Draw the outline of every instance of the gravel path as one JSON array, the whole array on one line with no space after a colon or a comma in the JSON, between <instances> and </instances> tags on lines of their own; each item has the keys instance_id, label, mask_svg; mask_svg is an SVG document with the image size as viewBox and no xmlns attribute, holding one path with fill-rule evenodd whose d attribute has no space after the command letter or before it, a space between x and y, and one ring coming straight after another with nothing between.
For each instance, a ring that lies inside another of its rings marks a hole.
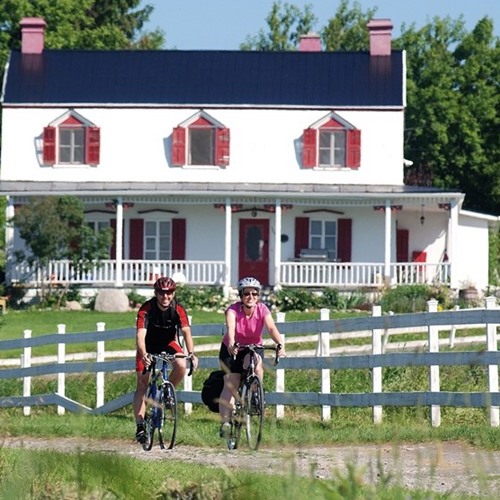
<instances>
[{"instance_id":1,"label":"gravel path","mask_svg":"<svg viewBox=\"0 0 500 500\"><path fill-rule=\"evenodd\" d=\"M492 452L476 449L461 443L445 443L405 444L397 446L377 445L335 446L273 449L264 447L257 452L251 452L244 448L231 452L222 445L218 448L200 448L179 444L172 450L160 450L156 444L150 452L143 451L141 447L134 442L88 440L77 438L44 439L27 437L23 438L2 438L0 442L3 447L24 447L28 449L50 449L66 452L73 452L77 450L119 454L145 460L177 459L190 463L202 464L226 469L229 474L241 468L273 474L296 474L323 479L333 478L336 472L346 474L346 465L353 464L364 473L364 481L374 484L380 480L378 476L390 474L394 481L409 488L427 488L440 493L461 493L494 498L500 498L500 451Z\"/></svg>"}]
</instances>

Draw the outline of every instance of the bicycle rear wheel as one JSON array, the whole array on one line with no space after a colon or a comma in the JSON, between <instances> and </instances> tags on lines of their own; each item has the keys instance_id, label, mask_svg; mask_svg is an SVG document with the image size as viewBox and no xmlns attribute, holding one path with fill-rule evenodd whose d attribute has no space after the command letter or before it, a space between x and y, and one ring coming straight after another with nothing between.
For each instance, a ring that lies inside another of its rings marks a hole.
<instances>
[{"instance_id":1,"label":"bicycle rear wheel","mask_svg":"<svg viewBox=\"0 0 500 500\"><path fill-rule=\"evenodd\" d=\"M264 416L264 396L262 384L259 378L255 376L250 381L248 384L244 400L246 432L249 448L253 450L257 450L261 441Z\"/></svg>"},{"instance_id":2,"label":"bicycle rear wheel","mask_svg":"<svg viewBox=\"0 0 500 500\"><path fill-rule=\"evenodd\" d=\"M158 435L160 447L163 449L172 449L175 443L177 424L177 402L175 388L171 382L167 380L163 387L161 402L161 415Z\"/></svg>"}]
</instances>

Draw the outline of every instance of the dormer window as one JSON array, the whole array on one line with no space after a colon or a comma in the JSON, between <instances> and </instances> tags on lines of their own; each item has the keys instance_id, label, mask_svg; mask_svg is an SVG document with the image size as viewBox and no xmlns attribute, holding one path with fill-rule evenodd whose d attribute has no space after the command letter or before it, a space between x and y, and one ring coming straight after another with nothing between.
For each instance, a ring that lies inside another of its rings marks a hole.
<instances>
[{"instance_id":1,"label":"dormer window","mask_svg":"<svg viewBox=\"0 0 500 500\"><path fill-rule=\"evenodd\" d=\"M48 165L95 165L99 164L100 158L100 129L74 112L70 112L43 129L43 164Z\"/></svg>"},{"instance_id":2,"label":"dormer window","mask_svg":"<svg viewBox=\"0 0 500 500\"><path fill-rule=\"evenodd\" d=\"M333 112L326 117L312 125L303 132L303 152L302 156L304 168L344 168L357 169L360 165L361 131L355 128L349 123Z\"/></svg>"},{"instance_id":3,"label":"dormer window","mask_svg":"<svg viewBox=\"0 0 500 500\"><path fill-rule=\"evenodd\" d=\"M217 165L218 166L227 166L229 162L230 138L229 129L203 111L200 111L192 117L181 124L173 130L172 139L172 164L178 166L190 165L203 166Z\"/></svg>"}]
</instances>

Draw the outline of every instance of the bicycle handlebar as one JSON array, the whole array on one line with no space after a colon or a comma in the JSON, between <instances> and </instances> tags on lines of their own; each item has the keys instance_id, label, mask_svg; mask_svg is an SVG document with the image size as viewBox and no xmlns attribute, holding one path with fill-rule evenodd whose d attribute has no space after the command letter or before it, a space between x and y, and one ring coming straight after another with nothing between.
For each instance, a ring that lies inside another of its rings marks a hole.
<instances>
[{"instance_id":1,"label":"bicycle handlebar","mask_svg":"<svg viewBox=\"0 0 500 500\"><path fill-rule=\"evenodd\" d=\"M192 359L190 355L182 354L181 353L169 354L165 352L161 352L160 354L154 354L148 353L147 355L154 361L148 367L143 369L142 374L144 374L148 371L152 370L153 366L157 360L161 360L171 365L173 360L177 358L189 358L190 362L190 368L188 373L188 377L192 375L194 366L193 365Z\"/></svg>"},{"instance_id":2,"label":"bicycle handlebar","mask_svg":"<svg viewBox=\"0 0 500 500\"><path fill-rule=\"evenodd\" d=\"M275 355L274 366L276 366L279 362L279 352L283 345L279 344L274 345L276 346L271 346L256 344L245 344L235 343L234 345L237 351L239 348L246 349L247 349L255 353L255 349L273 350L275 351ZM236 354L233 356L236 357Z\"/></svg>"}]
</instances>

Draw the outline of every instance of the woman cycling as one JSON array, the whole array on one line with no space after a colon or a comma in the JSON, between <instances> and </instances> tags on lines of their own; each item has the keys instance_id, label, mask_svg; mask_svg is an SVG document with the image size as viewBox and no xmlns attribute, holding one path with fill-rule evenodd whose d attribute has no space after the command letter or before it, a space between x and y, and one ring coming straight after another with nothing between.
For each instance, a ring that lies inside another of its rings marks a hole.
<instances>
[{"instance_id":1,"label":"woman cycling","mask_svg":"<svg viewBox=\"0 0 500 500\"><path fill-rule=\"evenodd\" d=\"M224 387L219 400L219 410L221 423L219 435L226 438L230 430L229 422L233 404L243 370L248 366L248 355L245 349L238 350L237 344L262 344L264 326L266 328L271 338L279 346L278 356L285 356L282 338L275 324L270 311L268 307L260 301L261 283L253 277L245 277L238 282L237 287L240 300L227 308L226 313L226 332L222 340L219 355L221 369L225 371L224 380ZM258 361L254 370L261 380L263 379L263 349L258 349Z\"/></svg>"}]
</instances>

